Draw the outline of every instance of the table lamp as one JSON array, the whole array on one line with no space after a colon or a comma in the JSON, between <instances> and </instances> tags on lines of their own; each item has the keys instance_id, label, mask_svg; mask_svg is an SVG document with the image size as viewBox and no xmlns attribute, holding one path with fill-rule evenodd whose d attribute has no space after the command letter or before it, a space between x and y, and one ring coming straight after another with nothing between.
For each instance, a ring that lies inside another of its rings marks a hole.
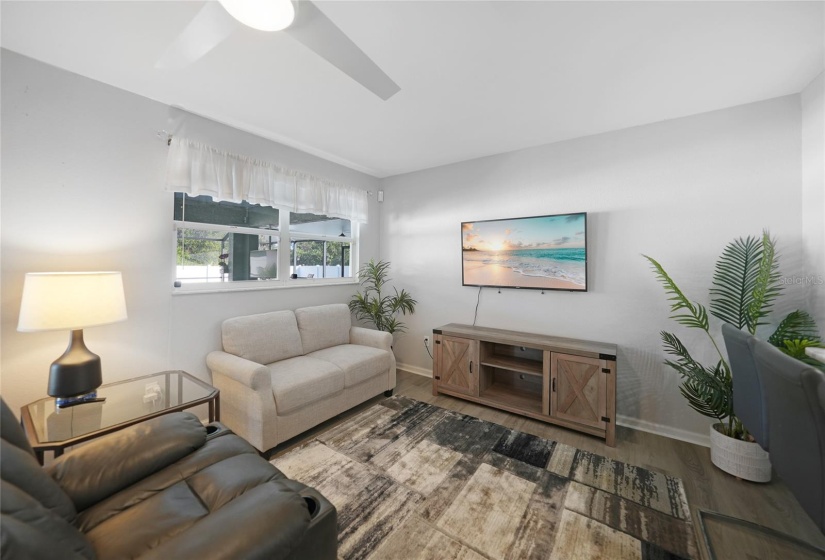
<instances>
[{"instance_id":1,"label":"table lamp","mask_svg":"<svg viewBox=\"0 0 825 560\"><path fill-rule=\"evenodd\" d=\"M96 389L102 384L101 359L85 346L82 329L122 321L127 318L121 272L48 272L44 273L26 273L18 327L19 332L30 332L60 330L71 330L69 346L62 356L51 364L48 387L48 395L55 397L59 407L88 401L96 397Z\"/></svg>"}]
</instances>

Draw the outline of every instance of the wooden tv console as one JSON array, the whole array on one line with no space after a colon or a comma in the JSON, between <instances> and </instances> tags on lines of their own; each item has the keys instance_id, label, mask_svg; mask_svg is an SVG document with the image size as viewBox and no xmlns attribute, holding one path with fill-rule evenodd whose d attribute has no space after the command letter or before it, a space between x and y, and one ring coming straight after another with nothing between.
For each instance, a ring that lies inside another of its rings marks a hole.
<instances>
[{"instance_id":1,"label":"wooden tv console","mask_svg":"<svg viewBox=\"0 0 825 560\"><path fill-rule=\"evenodd\" d=\"M434 348L433 395L441 393L483 404L604 438L608 446L615 446L616 345L610 344L451 323L433 330Z\"/></svg>"}]
</instances>

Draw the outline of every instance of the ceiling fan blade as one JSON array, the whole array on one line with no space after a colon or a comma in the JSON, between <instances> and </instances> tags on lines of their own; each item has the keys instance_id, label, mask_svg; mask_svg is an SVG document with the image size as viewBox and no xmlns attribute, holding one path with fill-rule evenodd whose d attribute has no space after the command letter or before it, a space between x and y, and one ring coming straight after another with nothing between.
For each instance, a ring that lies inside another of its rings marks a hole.
<instances>
[{"instance_id":1,"label":"ceiling fan blade","mask_svg":"<svg viewBox=\"0 0 825 560\"><path fill-rule=\"evenodd\" d=\"M284 31L358 82L383 100L387 100L400 91L400 87L371 60L364 52L309 0L301 0L297 3L296 17L294 23Z\"/></svg>"},{"instance_id":2,"label":"ceiling fan blade","mask_svg":"<svg viewBox=\"0 0 825 560\"><path fill-rule=\"evenodd\" d=\"M238 26L236 20L230 16L218 2L208 1L204 6L170 45L154 66L161 69L177 69L182 68L198 60L227 38Z\"/></svg>"}]
</instances>

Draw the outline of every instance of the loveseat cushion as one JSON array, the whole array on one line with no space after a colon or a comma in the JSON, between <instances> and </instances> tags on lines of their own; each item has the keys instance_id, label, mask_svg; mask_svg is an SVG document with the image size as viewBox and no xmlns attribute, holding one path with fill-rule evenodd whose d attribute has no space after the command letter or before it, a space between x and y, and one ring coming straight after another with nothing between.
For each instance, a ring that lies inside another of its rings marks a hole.
<instances>
[{"instance_id":1,"label":"loveseat cushion","mask_svg":"<svg viewBox=\"0 0 825 560\"><path fill-rule=\"evenodd\" d=\"M302 308L295 310L295 314L304 354L308 354L317 350L349 343L351 320L350 312L347 304L332 304Z\"/></svg>"},{"instance_id":2,"label":"loveseat cushion","mask_svg":"<svg viewBox=\"0 0 825 560\"><path fill-rule=\"evenodd\" d=\"M346 344L315 351L307 356L329 362L343 370L345 379L344 387L348 388L382 374L386 374L390 367L390 354L384 350L365 346L350 344Z\"/></svg>"},{"instance_id":3,"label":"loveseat cushion","mask_svg":"<svg viewBox=\"0 0 825 560\"><path fill-rule=\"evenodd\" d=\"M265 364L298 356L304 353L295 314L290 310L237 317L225 320L222 325L222 341L224 351L256 363Z\"/></svg>"},{"instance_id":4,"label":"loveseat cushion","mask_svg":"<svg viewBox=\"0 0 825 560\"><path fill-rule=\"evenodd\" d=\"M272 378L272 389L277 409L279 415L287 414L309 404L343 391L345 384L345 376L343 371L331 362L303 356L268 364Z\"/></svg>"}]
</instances>

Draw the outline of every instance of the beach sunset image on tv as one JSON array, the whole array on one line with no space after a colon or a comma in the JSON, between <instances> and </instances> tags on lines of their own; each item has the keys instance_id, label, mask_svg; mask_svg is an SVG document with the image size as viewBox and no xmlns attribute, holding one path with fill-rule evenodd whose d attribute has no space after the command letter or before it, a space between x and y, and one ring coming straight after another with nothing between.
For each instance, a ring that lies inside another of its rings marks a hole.
<instances>
[{"instance_id":1,"label":"beach sunset image on tv","mask_svg":"<svg viewBox=\"0 0 825 560\"><path fill-rule=\"evenodd\" d=\"M586 266L586 213L469 222L462 223L463 284L467 286L480 286L587 291Z\"/></svg>"}]
</instances>

